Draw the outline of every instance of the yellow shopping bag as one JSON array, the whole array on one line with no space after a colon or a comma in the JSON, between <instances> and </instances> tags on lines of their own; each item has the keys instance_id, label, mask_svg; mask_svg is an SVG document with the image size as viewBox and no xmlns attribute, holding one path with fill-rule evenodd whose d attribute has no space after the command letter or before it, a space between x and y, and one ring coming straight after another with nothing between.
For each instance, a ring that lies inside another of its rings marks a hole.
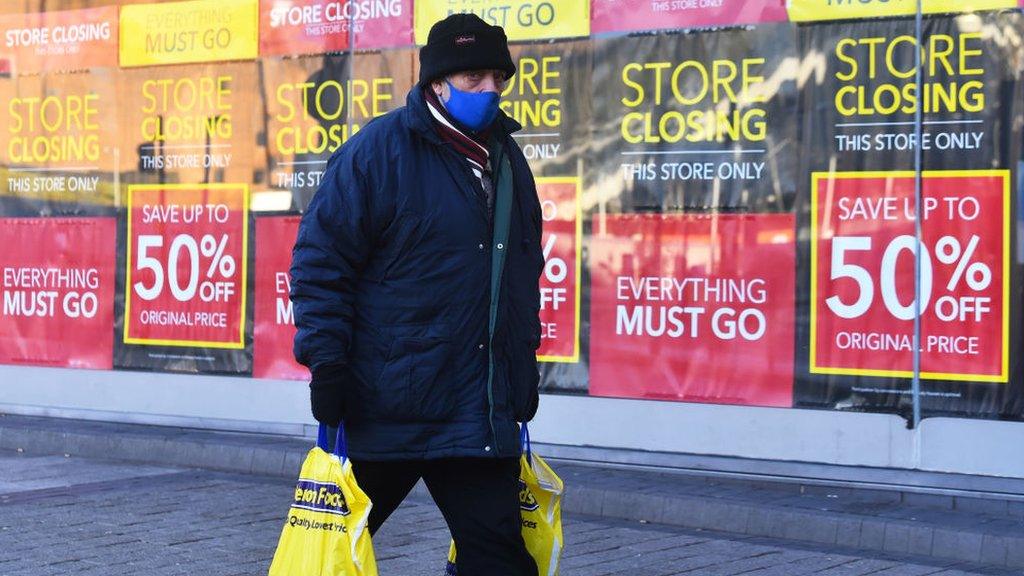
<instances>
[{"instance_id":1,"label":"yellow shopping bag","mask_svg":"<svg viewBox=\"0 0 1024 576\"><path fill-rule=\"evenodd\" d=\"M368 525L371 502L357 484L346 454L343 427L339 427L334 453L328 453L327 426L320 425L317 445L310 450L303 464L288 517L282 531L277 549L270 567L269 576L378 576Z\"/></svg>"},{"instance_id":2,"label":"yellow shopping bag","mask_svg":"<svg viewBox=\"0 0 1024 576\"><path fill-rule=\"evenodd\" d=\"M531 452L527 425L523 422L521 430L524 453L520 460L520 509L522 520L522 535L527 549L536 562L538 569L538 576L558 576L560 558L563 547L563 537L561 519L561 502L564 486L562 481L543 459ZM450 544L446 572L446 576L457 576L455 541Z\"/></svg>"}]
</instances>

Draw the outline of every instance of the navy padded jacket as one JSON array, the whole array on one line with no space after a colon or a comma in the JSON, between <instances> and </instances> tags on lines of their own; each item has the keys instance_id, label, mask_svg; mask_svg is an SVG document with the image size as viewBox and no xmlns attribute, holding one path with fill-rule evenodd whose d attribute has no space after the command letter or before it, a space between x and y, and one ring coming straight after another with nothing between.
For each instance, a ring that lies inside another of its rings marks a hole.
<instances>
[{"instance_id":1,"label":"navy padded jacket","mask_svg":"<svg viewBox=\"0 0 1024 576\"><path fill-rule=\"evenodd\" d=\"M341 367L349 455L355 459L388 460L457 457L513 457L519 454L518 422L532 418L538 402L536 350L540 342L538 281L544 265L541 247L541 209L528 163L511 136L521 126L500 112L491 133L503 146L513 173L511 222L491 354L487 350L493 243L485 197L466 160L448 147L436 133L420 87L411 89L405 105L367 124L331 157L320 187L301 220L290 272L297 333L294 352L298 361L314 370L322 366ZM488 369L493 357L493 381L488 386Z\"/></svg>"}]
</instances>

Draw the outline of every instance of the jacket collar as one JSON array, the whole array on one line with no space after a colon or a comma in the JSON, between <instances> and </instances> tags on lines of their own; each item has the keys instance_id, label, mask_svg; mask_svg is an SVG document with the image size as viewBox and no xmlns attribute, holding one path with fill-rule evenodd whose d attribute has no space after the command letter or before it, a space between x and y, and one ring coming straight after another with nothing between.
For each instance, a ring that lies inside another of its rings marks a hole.
<instances>
[{"instance_id":1,"label":"jacket collar","mask_svg":"<svg viewBox=\"0 0 1024 576\"><path fill-rule=\"evenodd\" d=\"M417 84L412 87L407 96L403 120L407 128L419 134L430 141L440 144L442 141L434 129L432 116L427 108L421 85ZM499 109L492 128L494 137L502 140L506 137L522 129L519 123Z\"/></svg>"}]
</instances>

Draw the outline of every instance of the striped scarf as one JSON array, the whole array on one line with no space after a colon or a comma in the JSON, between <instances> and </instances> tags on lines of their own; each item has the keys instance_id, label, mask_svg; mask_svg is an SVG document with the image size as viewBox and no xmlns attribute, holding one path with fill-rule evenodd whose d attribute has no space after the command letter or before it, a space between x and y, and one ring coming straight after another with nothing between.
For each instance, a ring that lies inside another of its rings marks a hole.
<instances>
[{"instance_id":1,"label":"striped scarf","mask_svg":"<svg viewBox=\"0 0 1024 576\"><path fill-rule=\"evenodd\" d=\"M435 129L444 142L450 145L457 153L466 158L475 176L480 179L482 185L490 197L490 179L489 152L484 143L488 138L488 130L481 131L473 137L468 135L458 128L456 122L450 115L431 88L428 86L423 88L426 104L434 120ZM485 182L485 173L487 177Z\"/></svg>"}]
</instances>

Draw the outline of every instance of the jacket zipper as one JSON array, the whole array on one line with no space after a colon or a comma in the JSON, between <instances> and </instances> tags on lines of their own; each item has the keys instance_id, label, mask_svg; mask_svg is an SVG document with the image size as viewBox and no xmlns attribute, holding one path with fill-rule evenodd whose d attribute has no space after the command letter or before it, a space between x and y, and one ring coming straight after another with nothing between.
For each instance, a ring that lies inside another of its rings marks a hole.
<instances>
[{"instance_id":1,"label":"jacket zipper","mask_svg":"<svg viewBox=\"0 0 1024 576\"><path fill-rule=\"evenodd\" d=\"M488 382L489 422L494 440L496 455L500 455L502 451L501 442L494 424L493 380L494 374L493 337L497 320L505 257L498 256L502 262L497 274L497 289L492 285L491 289L492 299L497 302L489 302L488 327ZM492 167L494 193L495 217L493 221L497 222L499 183L505 160L504 155L504 148L502 147ZM494 229L491 233L492 270L494 266ZM510 164L508 178L512 177ZM495 309L493 315L489 312L491 308ZM509 229L511 226L511 214L509 220ZM503 254L507 255L507 245ZM508 242L507 237L504 242Z\"/></svg>"},{"instance_id":2,"label":"jacket zipper","mask_svg":"<svg viewBox=\"0 0 1024 576\"><path fill-rule=\"evenodd\" d=\"M488 410L488 421L494 443L496 455L500 455L502 451L501 442L494 423L494 405L493 386L494 366L493 343L493 330L490 311L491 298L489 294L488 305L488 365L487 386ZM468 180L471 191L478 208L482 207L484 219L487 223L489 251L491 255L491 269L494 265L494 236L493 223L488 216L486 201L481 196L482 189L478 192L474 183L475 175L455 152L442 145L450 160L457 161L461 169L460 171ZM499 163L496 170L492 163L492 174L496 175L502 169ZM495 190L495 205L497 197L497 177L493 182ZM498 158L499 162L503 161L503 155ZM491 285L491 292L493 295L494 289ZM498 291L500 297L500 285ZM499 275L499 285L501 276Z\"/></svg>"}]
</instances>

